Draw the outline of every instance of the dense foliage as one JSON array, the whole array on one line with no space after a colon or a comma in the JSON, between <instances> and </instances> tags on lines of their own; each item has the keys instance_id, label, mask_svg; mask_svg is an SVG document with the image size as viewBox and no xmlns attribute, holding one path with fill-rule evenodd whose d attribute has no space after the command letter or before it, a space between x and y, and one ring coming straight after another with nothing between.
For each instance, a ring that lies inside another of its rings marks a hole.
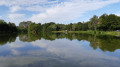
<instances>
[{"instance_id":1,"label":"dense foliage","mask_svg":"<svg viewBox=\"0 0 120 67\"><path fill-rule=\"evenodd\" d=\"M98 31L96 30L103 31L111 31L120 30L120 17L114 14L106 15L108 14L103 14L103 15L99 17L95 15L88 21L86 22L71 23L69 24L57 24L53 22L43 24L39 23L37 24L34 22L30 21L24 22L25 21L21 22L20 23L18 27L15 27L17 26L13 23L6 23L5 21L1 20L0 21L0 32L6 32L4 31L15 32L17 31L22 32L26 32L33 33L44 32L59 31L84 31L91 30Z\"/></svg>"},{"instance_id":2,"label":"dense foliage","mask_svg":"<svg viewBox=\"0 0 120 67\"><path fill-rule=\"evenodd\" d=\"M84 31L89 30L93 30L97 31L95 30L104 31L111 31L120 30L120 17L114 14L106 15L108 14L103 14L103 15L99 17L95 15L87 22L80 22L72 24L73 23L68 24L64 25L66 24L55 24L54 22L46 23L42 25L42 30L45 31L66 31L64 30L71 31Z\"/></svg>"},{"instance_id":3,"label":"dense foliage","mask_svg":"<svg viewBox=\"0 0 120 67\"><path fill-rule=\"evenodd\" d=\"M15 24L13 23L9 23L11 22L7 23L3 20L0 20L0 32L12 32L10 33L15 32L17 32L17 28Z\"/></svg>"}]
</instances>

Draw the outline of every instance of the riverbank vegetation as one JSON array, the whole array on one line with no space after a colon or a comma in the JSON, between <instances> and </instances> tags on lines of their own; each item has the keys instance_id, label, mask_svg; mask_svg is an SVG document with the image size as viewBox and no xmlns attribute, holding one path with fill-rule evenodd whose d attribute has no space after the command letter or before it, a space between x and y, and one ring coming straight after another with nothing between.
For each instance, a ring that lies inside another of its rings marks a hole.
<instances>
[{"instance_id":1,"label":"riverbank vegetation","mask_svg":"<svg viewBox=\"0 0 120 67\"><path fill-rule=\"evenodd\" d=\"M90 30L86 31L68 31L68 33L82 33L95 35L108 35L120 37L120 32L110 31L95 31ZM58 33L57 31L53 31L54 33ZM63 31L59 31L59 33L61 33L65 31Z\"/></svg>"},{"instance_id":2,"label":"riverbank vegetation","mask_svg":"<svg viewBox=\"0 0 120 67\"><path fill-rule=\"evenodd\" d=\"M99 17L95 15L91 18L90 19L89 21L85 22L72 23L68 24L57 24L54 22L44 23L46 24L37 23L30 21L26 21L20 22L19 26L17 26L13 23L10 22L8 23L3 20L0 20L0 32L27 32L33 34L39 34L41 32L53 32L51 31L58 32L71 32L80 33L84 33L99 34L105 34L116 35L120 35L119 33L120 29L120 16L118 16L114 14L104 14Z\"/></svg>"}]
</instances>

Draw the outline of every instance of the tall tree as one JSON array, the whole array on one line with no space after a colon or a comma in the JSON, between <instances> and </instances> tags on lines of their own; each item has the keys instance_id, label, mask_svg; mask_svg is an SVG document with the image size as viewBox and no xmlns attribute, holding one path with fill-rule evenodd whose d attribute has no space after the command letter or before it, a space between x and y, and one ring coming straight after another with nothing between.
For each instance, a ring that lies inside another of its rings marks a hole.
<instances>
[{"instance_id":1,"label":"tall tree","mask_svg":"<svg viewBox=\"0 0 120 67\"><path fill-rule=\"evenodd\" d=\"M94 29L96 32L97 28L98 18L99 17L95 15L90 19L91 25Z\"/></svg>"}]
</instances>

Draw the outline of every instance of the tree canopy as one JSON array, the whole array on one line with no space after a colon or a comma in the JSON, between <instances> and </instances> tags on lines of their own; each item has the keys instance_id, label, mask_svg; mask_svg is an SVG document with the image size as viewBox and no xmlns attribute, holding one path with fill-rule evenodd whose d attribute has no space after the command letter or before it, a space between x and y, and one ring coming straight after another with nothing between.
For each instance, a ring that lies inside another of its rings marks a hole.
<instances>
[{"instance_id":1,"label":"tree canopy","mask_svg":"<svg viewBox=\"0 0 120 67\"><path fill-rule=\"evenodd\" d=\"M92 30L97 31L95 30L104 31L109 31L120 30L120 16L118 16L114 14L108 14L110 15L106 14L104 14L99 17L95 15L88 21L86 22L71 23L69 24L56 24L55 22L51 22L43 24L39 23L35 24L37 23L30 21L28 21L24 22L26 21L20 22L20 23L18 27L13 23L10 22L8 23L3 20L0 20L0 32L6 32L4 31L15 32L19 31L22 32L20 31L25 32L33 32L31 33L44 32L59 31L66 31L64 30L71 31L81 31Z\"/></svg>"}]
</instances>

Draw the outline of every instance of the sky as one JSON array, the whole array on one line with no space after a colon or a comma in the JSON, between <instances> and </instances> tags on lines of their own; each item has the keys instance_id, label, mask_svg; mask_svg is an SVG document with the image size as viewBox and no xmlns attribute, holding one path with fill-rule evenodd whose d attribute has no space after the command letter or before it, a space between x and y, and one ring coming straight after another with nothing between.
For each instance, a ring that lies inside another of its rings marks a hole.
<instances>
[{"instance_id":1,"label":"sky","mask_svg":"<svg viewBox=\"0 0 120 67\"><path fill-rule=\"evenodd\" d=\"M36 23L46 23L50 22L61 23L65 24L81 22L85 21L89 21L90 18L94 15L100 16L101 15L105 13L108 14L115 14L119 16L120 16L120 0L0 0L0 19L2 19L6 21L7 22L12 22L16 24L17 25L19 25L20 22L25 21L32 21Z\"/></svg>"}]
</instances>

